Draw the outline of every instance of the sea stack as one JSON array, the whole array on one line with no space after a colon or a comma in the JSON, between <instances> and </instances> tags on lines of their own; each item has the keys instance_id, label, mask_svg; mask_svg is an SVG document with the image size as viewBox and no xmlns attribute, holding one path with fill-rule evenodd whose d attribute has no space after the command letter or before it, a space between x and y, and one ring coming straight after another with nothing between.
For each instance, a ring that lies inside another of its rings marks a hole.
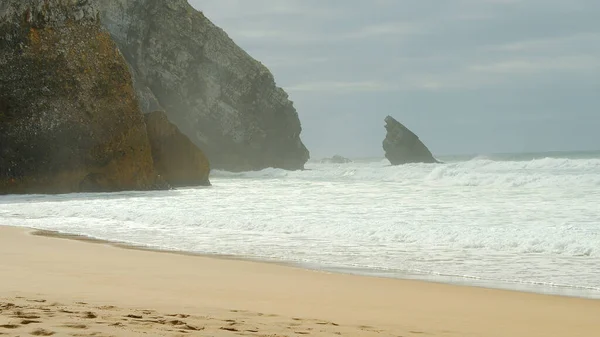
<instances>
[{"instance_id":1,"label":"sea stack","mask_svg":"<svg viewBox=\"0 0 600 337\"><path fill-rule=\"evenodd\" d=\"M93 1L69 0L1 0L0 5L0 194L13 193L66 193L71 192L137 190L154 188L159 181L155 172L143 117L139 107L128 66L109 33L102 28L98 9Z\"/></svg>"},{"instance_id":2,"label":"sea stack","mask_svg":"<svg viewBox=\"0 0 600 337\"><path fill-rule=\"evenodd\" d=\"M300 139L301 127L298 115L286 92L276 85L274 78L269 70L234 43L223 30L217 27L185 0L98 0L103 23L124 55L132 70L135 88L144 113L160 110L165 111L169 119L194 143L204 151L211 163L212 168L233 171L258 170L269 167L297 170L302 169L310 154Z\"/></svg>"},{"instance_id":3,"label":"sea stack","mask_svg":"<svg viewBox=\"0 0 600 337\"><path fill-rule=\"evenodd\" d=\"M387 133L383 143L383 148L385 152L385 155L392 165L399 165L411 163L438 163L429 150L421 141L418 136L391 116L387 116L385 119Z\"/></svg>"}]
</instances>

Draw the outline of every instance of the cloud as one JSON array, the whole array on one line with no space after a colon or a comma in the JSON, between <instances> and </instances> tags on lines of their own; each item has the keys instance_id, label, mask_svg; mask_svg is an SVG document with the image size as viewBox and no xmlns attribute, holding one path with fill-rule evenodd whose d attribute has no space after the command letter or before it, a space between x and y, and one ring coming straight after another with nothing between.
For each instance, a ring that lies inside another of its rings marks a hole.
<instances>
[{"instance_id":1,"label":"cloud","mask_svg":"<svg viewBox=\"0 0 600 337\"><path fill-rule=\"evenodd\" d=\"M572 52L572 49L593 47L600 48L600 33L593 33L585 32L566 36L562 36L538 39L532 39L497 45L488 46L483 48L484 50L493 51L502 51L522 53L523 52L535 52L552 50L555 51L567 51Z\"/></svg>"},{"instance_id":2,"label":"cloud","mask_svg":"<svg viewBox=\"0 0 600 337\"><path fill-rule=\"evenodd\" d=\"M313 82L303 83L286 87L284 88L291 92L312 92L335 93L369 92L392 91L397 90L397 86L393 84L376 81L360 81L354 82L350 81L346 82L342 81L319 81L317 82Z\"/></svg>"},{"instance_id":3,"label":"cloud","mask_svg":"<svg viewBox=\"0 0 600 337\"><path fill-rule=\"evenodd\" d=\"M265 40L271 43L276 43L281 45L286 44L312 44L321 41L330 40L334 38L326 35L316 35L303 32L268 29L240 29L238 30L233 30L230 34L237 39L246 41L251 40L257 41L258 40Z\"/></svg>"},{"instance_id":4,"label":"cloud","mask_svg":"<svg viewBox=\"0 0 600 337\"><path fill-rule=\"evenodd\" d=\"M274 56L268 57L261 59L261 62L268 66L270 68L279 68L298 67L298 65L302 65L304 67L313 67L319 64L327 64L332 61L326 57L317 57L319 56L311 57L300 57L296 55L290 55L285 57L279 56Z\"/></svg>"},{"instance_id":5,"label":"cloud","mask_svg":"<svg viewBox=\"0 0 600 337\"><path fill-rule=\"evenodd\" d=\"M304 5L301 1L295 0L279 0L275 1L269 0L255 0L251 1L243 0L189 0L191 5L201 10L212 19L219 20L226 20L253 17L256 16L271 16L291 14L294 15L309 15L309 8Z\"/></svg>"},{"instance_id":6,"label":"cloud","mask_svg":"<svg viewBox=\"0 0 600 337\"><path fill-rule=\"evenodd\" d=\"M506 74L529 74L554 71L554 72L589 71L600 69L600 57L590 56L567 56L569 57L546 58L505 60L497 62L484 64L472 65L468 69L475 72Z\"/></svg>"},{"instance_id":7,"label":"cloud","mask_svg":"<svg viewBox=\"0 0 600 337\"><path fill-rule=\"evenodd\" d=\"M304 139L314 153L335 153L341 142L350 148L380 153L380 118L373 119L373 114L384 116L402 111L402 120L422 128L423 137L430 131L431 148L448 152L479 151L507 151L545 144L548 149L576 145L576 137L563 138L550 135L570 125L573 134L598 144L596 130L589 126L599 124L597 94L600 89L600 0L372 0L188 0L217 25L224 29L244 50L271 69L278 84L289 92L302 120ZM344 114L348 125L332 136L327 125L337 125L340 121L331 116ZM498 125L508 126L515 137L496 136ZM356 140L356 130L377 130ZM461 119L469 121L469 125L457 125ZM592 133L579 132L583 126Z\"/></svg>"},{"instance_id":8,"label":"cloud","mask_svg":"<svg viewBox=\"0 0 600 337\"><path fill-rule=\"evenodd\" d=\"M397 38L404 36L406 37L425 33L426 29L421 25L417 23L392 22L366 25L353 31L329 32L314 32L303 30L289 30L277 29L269 27L256 29L240 28L229 33L237 39L250 40L268 40L274 43L282 45L297 44L308 45L326 42L331 43L342 43L347 40L364 39L381 39L386 37Z\"/></svg>"},{"instance_id":9,"label":"cloud","mask_svg":"<svg viewBox=\"0 0 600 337\"><path fill-rule=\"evenodd\" d=\"M422 91L431 92L435 91L475 89L482 86L500 82L496 79L493 79L488 76L481 76L472 73L455 71L454 72L436 73L407 73L399 79L395 81L368 80L356 81L340 81L336 80L322 81L304 82L287 86L284 89L292 93L300 92L326 95L333 94L370 93L380 93L399 92Z\"/></svg>"},{"instance_id":10,"label":"cloud","mask_svg":"<svg viewBox=\"0 0 600 337\"><path fill-rule=\"evenodd\" d=\"M422 24L409 22L388 22L384 23L381 23L363 26L358 30L347 35L348 38L367 38L391 36L394 37L415 35L425 33L426 31Z\"/></svg>"}]
</instances>

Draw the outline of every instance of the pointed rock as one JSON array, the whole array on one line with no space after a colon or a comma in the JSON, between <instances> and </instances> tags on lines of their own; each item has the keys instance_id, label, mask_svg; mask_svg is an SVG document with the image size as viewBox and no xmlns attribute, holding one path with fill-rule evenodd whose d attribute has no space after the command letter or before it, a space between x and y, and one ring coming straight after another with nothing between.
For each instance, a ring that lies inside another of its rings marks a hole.
<instances>
[{"instance_id":1,"label":"pointed rock","mask_svg":"<svg viewBox=\"0 0 600 337\"><path fill-rule=\"evenodd\" d=\"M438 163L429 150L421 141L418 136L402 124L389 115L385 119L385 127L387 131L386 137L383 142L383 148L385 152L385 155L392 165L398 165L412 163Z\"/></svg>"}]
</instances>

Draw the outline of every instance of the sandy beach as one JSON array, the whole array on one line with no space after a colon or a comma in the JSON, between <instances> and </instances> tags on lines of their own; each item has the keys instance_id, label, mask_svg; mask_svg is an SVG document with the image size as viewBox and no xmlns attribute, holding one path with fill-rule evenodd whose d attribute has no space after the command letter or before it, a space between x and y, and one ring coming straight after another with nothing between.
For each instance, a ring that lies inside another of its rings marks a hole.
<instances>
[{"instance_id":1,"label":"sandy beach","mask_svg":"<svg viewBox=\"0 0 600 337\"><path fill-rule=\"evenodd\" d=\"M566 336L600 336L600 301L422 282L327 273L274 264L130 249L99 243L37 235L32 235L33 230L0 226L0 335L15 336L35 335L48 336L291 336L305 335L326 336Z\"/></svg>"}]
</instances>

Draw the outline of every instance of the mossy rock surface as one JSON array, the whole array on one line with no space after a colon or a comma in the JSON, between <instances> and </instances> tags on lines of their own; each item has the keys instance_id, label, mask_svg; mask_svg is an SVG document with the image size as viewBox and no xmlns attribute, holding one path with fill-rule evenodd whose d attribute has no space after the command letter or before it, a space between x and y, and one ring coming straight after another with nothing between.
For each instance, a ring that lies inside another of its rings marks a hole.
<instances>
[{"instance_id":1,"label":"mossy rock surface","mask_svg":"<svg viewBox=\"0 0 600 337\"><path fill-rule=\"evenodd\" d=\"M108 32L101 26L96 2L76 0L3 0L0 10L0 193L63 193L89 191L145 190L155 187L157 177L153 165L150 145L127 63Z\"/></svg>"}]
</instances>

